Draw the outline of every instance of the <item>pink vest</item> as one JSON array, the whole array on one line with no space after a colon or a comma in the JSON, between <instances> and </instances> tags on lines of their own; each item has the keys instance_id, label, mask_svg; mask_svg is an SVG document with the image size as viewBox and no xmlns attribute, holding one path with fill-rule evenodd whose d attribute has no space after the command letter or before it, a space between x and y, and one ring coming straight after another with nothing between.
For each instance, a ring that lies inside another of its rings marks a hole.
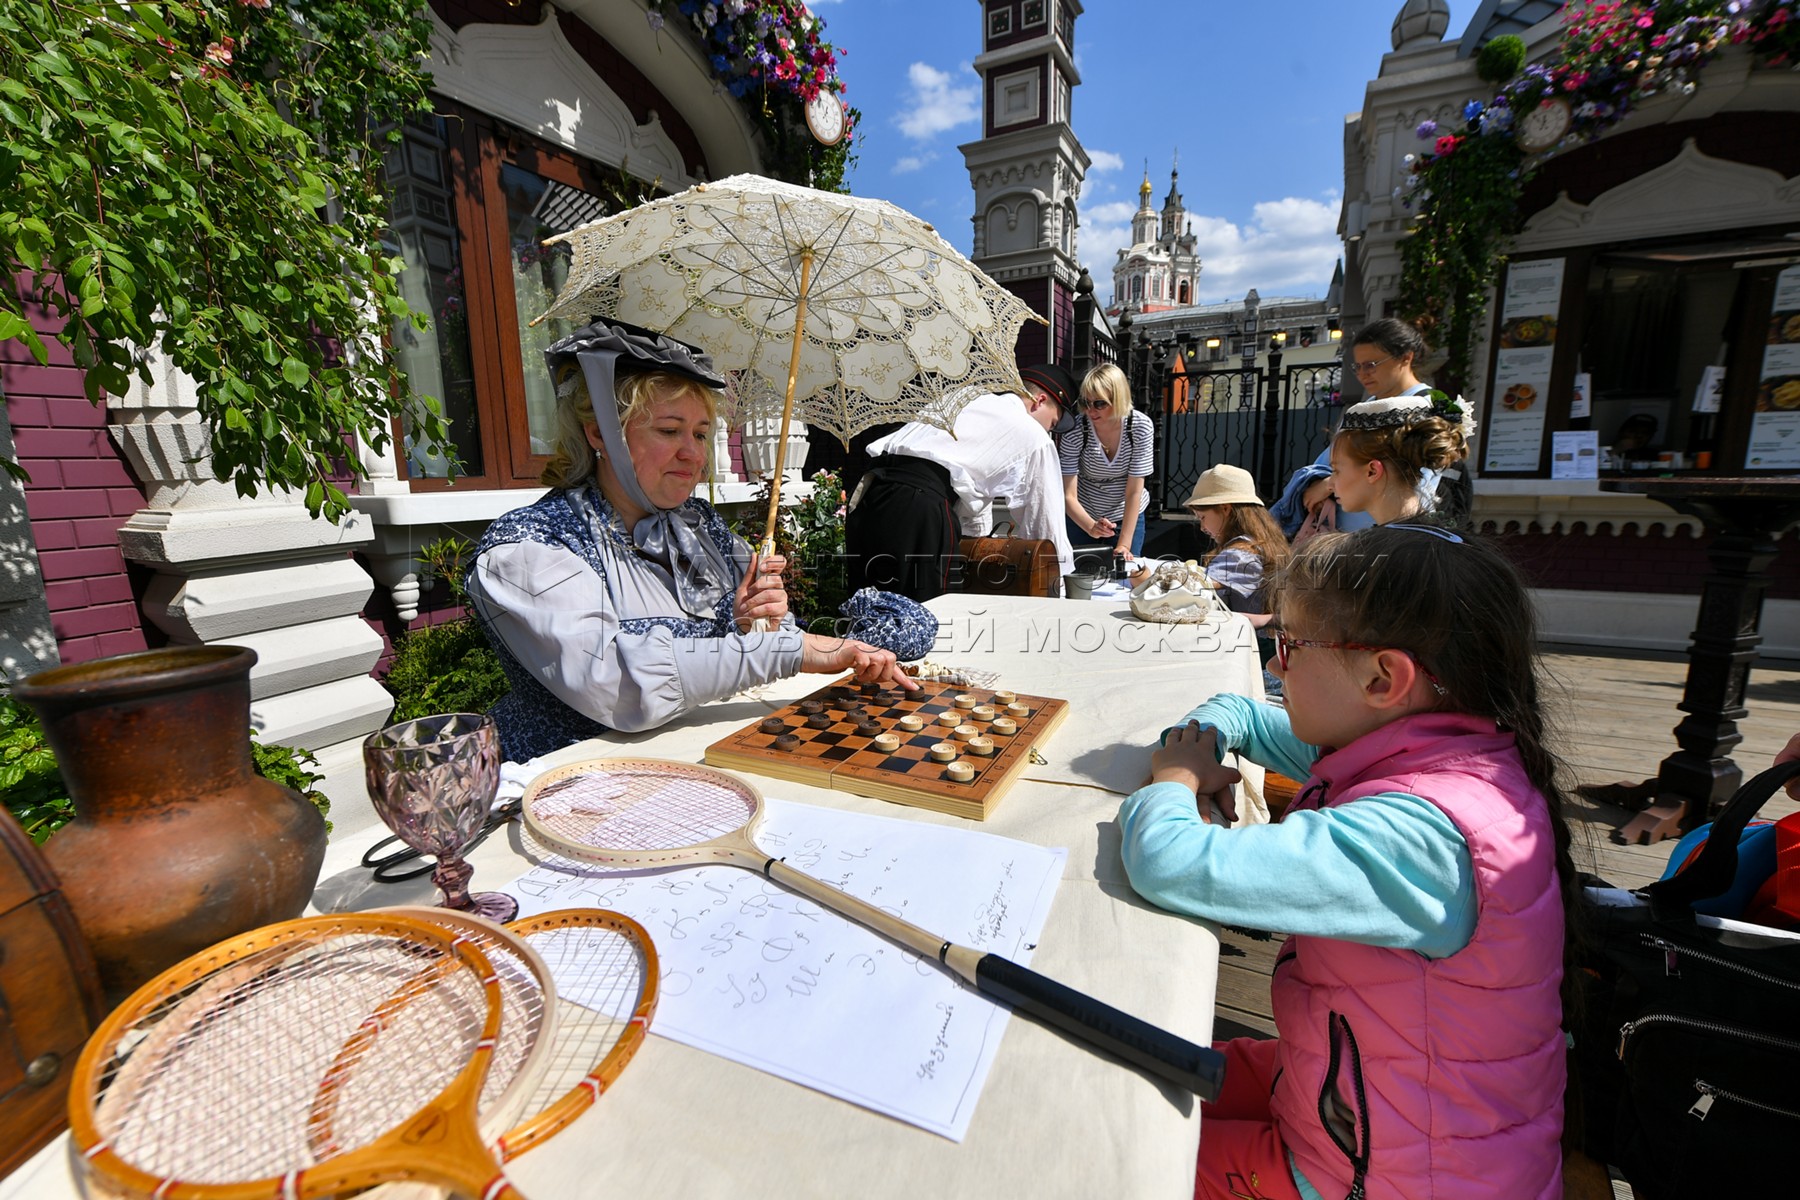
<instances>
[{"instance_id":1,"label":"pink vest","mask_svg":"<svg viewBox=\"0 0 1800 1200\"><path fill-rule=\"evenodd\" d=\"M1496 732L1493 722L1458 714L1423 714L1396 721L1319 760L1297 807L1333 806L1384 791L1416 794L1442 809L1466 839L1474 869L1479 914L1470 944L1447 959L1309 936L1292 936L1278 959L1271 984L1281 1063L1271 1102L1281 1136L1307 1179L1326 1197L1559 1199L1565 1054L1559 993L1565 928L1548 807L1527 779L1511 734ZM1321 1111L1350 1115L1327 1126Z\"/></svg>"}]
</instances>

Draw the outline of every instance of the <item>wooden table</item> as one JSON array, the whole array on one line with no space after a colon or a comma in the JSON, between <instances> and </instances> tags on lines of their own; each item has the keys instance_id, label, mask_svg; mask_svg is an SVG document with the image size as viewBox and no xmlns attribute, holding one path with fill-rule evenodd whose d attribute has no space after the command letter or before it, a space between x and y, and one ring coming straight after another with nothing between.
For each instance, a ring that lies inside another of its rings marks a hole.
<instances>
[{"instance_id":1,"label":"wooden table","mask_svg":"<svg viewBox=\"0 0 1800 1200\"><path fill-rule=\"evenodd\" d=\"M1182 1198L1191 1196L1199 1129L1197 1102L1022 1018L1012 1018L964 1142L959 1144L739 1064L654 1036L612 1090L570 1130L508 1168L523 1193L539 1200L666 1195L684 1197L1003 1197L1098 1196ZM1069 850L1065 872L1031 966L1195 1042L1209 1042L1219 943L1210 925L1150 908L1125 880L1114 817L1121 799L1147 778L1148 749L1161 729L1217 690L1261 694L1260 671L1249 624L1236 616L1208 626L1146 626L1121 606L1011 597L943 596L929 604L944 622L932 662L1000 673L1006 688L1069 700L1071 715L1043 748L1048 763L1031 767L986 822L978 823L807 786L757 779L766 794L801 802L969 828ZM734 697L648 735L611 735L561 751L559 762L622 752L699 762L706 744L819 685L818 677L800 677L772 686L762 700ZM374 829L332 845L314 901L324 911L431 900L428 881L375 885L357 859L382 831ZM73 1196L60 1140L0 1185L0 1199ZM491 838L472 855L476 888L497 886L526 867L515 832Z\"/></svg>"},{"instance_id":2,"label":"wooden table","mask_svg":"<svg viewBox=\"0 0 1800 1200\"><path fill-rule=\"evenodd\" d=\"M1623 843L1653 842L1699 826L1742 785L1743 773L1728 753L1741 741L1736 722L1747 714L1744 701L1750 670L1761 642L1760 617L1769 580L1767 570L1777 554L1776 537L1800 519L1800 478L1757 477L1603 479L1602 491L1641 494L1703 521L1712 536L1707 551L1714 569L1703 584L1700 606L1689 649L1690 663L1680 708L1687 714L1674 728L1678 749L1660 763L1656 777L1641 783L1584 788L1583 794L1632 807L1646 807L1612 836Z\"/></svg>"}]
</instances>

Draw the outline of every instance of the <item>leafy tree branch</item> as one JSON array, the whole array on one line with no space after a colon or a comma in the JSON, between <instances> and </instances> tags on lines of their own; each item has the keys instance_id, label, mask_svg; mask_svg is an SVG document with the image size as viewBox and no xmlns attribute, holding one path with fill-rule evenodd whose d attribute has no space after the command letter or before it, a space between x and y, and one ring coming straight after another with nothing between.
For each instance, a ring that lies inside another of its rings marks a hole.
<instances>
[{"instance_id":1,"label":"leafy tree branch","mask_svg":"<svg viewBox=\"0 0 1800 1200\"><path fill-rule=\"evenodd\" d=\"M91 401L128 390L133 373L150 378L141 350L153 348L197 382L199 412L211 431L213 470L245 495L267 486L301 490L311 511L336 520L349 510L335 478L363 473L345 438L352 433L383 449L403 408L417 408L384 352L385 331L398 319L426 324L399 292L400 260L382 250L387 216L380 145L368 136L424 108L429 24L420 0L169 0L162 4L93 0L11 0L0 14L0 341L19 340L41 364L49 352L31 320L34 305L49 316L85 378ZM410 414L420 439L442 449L449 437L435 400Z\"/></svg>"}]
</instances>

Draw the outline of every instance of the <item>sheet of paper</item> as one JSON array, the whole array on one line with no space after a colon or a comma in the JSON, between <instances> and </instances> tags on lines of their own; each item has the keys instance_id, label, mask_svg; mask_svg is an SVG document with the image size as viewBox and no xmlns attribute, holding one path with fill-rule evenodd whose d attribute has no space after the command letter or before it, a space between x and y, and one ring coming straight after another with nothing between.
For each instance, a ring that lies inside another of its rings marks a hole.
<instances>
[{"instance_id":1,"label":"sheet of paper","mask_svg":"<svg viewBox=\"0 0 1800 1200\"><path fill-rule=\"evenodd\" d=\"M1502 320L1537 317L1554 320L1559 311L1566 260L1562 258L1543 258L1509 263L1502 301Z\"/></svg>"},{"instance_id":2,"label":"sheet of paper","mask_svg":"<svg viewBox=\"0 0 1800 1200\"><path fill-rule=\"evenodd\" d=\"M1598 477L1598 435L1596 431L1552 431L1552 479L1594 479Z\"/></svg>"},{"instance_id":3,"label":"sheet of paper","mask_svg":"<svg viewBox=\"0 0 1800 1200\"><path fill-rule=\"evenodd\" d=\"M1701 376L1696 386L1692 407L1694 413L1719 413L1721 409L1723 390L1726 380L1726 367L1719 365L1708 365L1703 368Z\"/></svg>"},{"instance_id":4,"label":"sheet of paper","mask_svg":"<svg viewBox=\"0 0 1800 1200\"><path fill-rule=\"evenodd\" d=\"M505 886L526 915L567 907L597 907L625 913L642 923L654 940L661 967L661 997L651 1032L760 1069L957 1140L964 1136L1010 1015L937 966L747 870L719 865L652 872L570 866L567 870L540 865ZM768 799L758 846L797 868L943 937L1027 964L1046 920L1067 852L970 831Z\"/></svg>"}]
</instances>

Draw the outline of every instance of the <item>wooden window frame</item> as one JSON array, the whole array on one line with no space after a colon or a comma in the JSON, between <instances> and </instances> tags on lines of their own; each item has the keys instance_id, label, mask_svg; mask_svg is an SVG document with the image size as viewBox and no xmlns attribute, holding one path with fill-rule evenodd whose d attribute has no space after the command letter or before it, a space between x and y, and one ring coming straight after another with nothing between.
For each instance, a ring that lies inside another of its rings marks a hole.
<instances>
[{"instance_id":1,"label":"wooden window frame","mask_svg":"<svg viewBox=\"0 0 1800 1200\"><path fill-rule=\"evenodd\" d=\"M509 164L553 181L588 192L605 194L599 178L604 167L447 98L434 95L434 107L447 120L455 212L461 243L461 262L483 470L449 479L411 476L404 452L396 454L400 475L414 492L536 488L549 455L531 453L529 417L523 402L525 369L518 328L505 191L502 185L502 169ZM395 423L396 445L405 446L403 430Z\"/></svg>"}]
</instances>

